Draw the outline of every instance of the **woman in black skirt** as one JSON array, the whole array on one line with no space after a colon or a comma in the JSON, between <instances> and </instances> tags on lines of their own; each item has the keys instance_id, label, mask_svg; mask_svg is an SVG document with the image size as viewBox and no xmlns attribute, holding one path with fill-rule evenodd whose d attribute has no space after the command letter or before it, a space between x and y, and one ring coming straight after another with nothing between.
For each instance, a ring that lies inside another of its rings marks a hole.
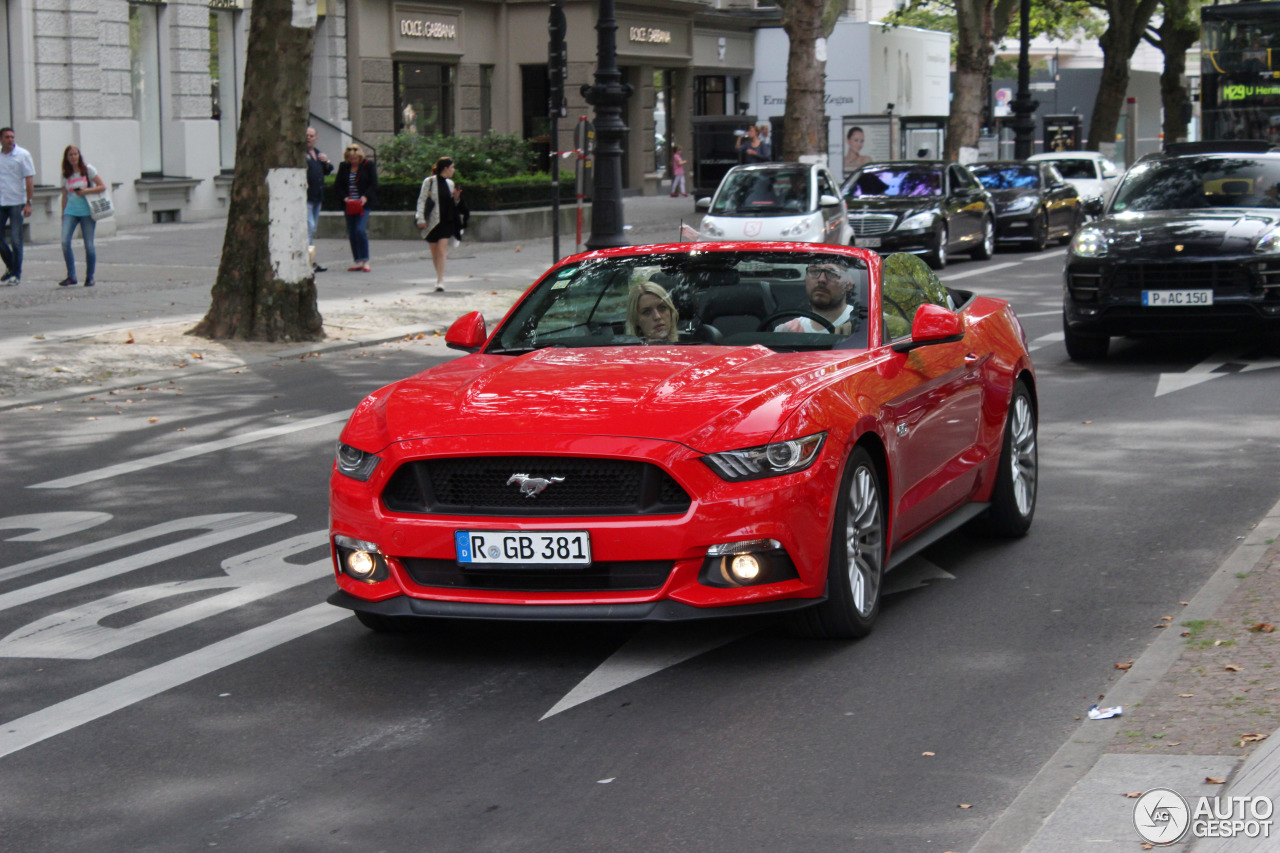
<instances>
[{"instance_id":1,"label":"woman in black skirt","mask_svg":"<svg viewBox=\"0 0 1280 853\"><path fill-rule=\"evenodd\" d=\"M455 187L451 179L455 173L454 160L448 157L441 157L432 169L432 174L422 182L415 216L417 228L426 231L425 240L429 243L434 267L437 275L436 291L443 291L446 261L450 240L460 238L464 225L461 213L461 190Z\"/></svg>"}]
</instances>

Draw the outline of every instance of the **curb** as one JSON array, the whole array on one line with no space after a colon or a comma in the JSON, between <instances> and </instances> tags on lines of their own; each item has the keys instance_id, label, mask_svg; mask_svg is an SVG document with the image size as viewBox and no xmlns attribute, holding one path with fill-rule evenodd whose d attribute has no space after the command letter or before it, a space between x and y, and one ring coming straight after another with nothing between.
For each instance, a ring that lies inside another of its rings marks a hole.
<instances>
[{"instance_id":1,"label":"curb","mask_svg":"<svg viewBox=\"0 0 1280 853\"><path fill-rule=\"evenodd\" d=\"M1050 817L1061 807L1072 790L1104 755L1108 744L1124 723L1122 718L1100 721L1085 720L1049 760L971 849L969 853L1006 853L1023 850ZM1270 547L1267 540L1280 538L1280 505L1279 501L1259 521L1253 530L1223 562L1184 609L1180 618L1187 620L1210 619L1242 581L1238 575L1247 574L1266 558ZM1182 639L1177 631L1164 631L1107 692L1105 704L1130 706L1141 701L1160 682L1182 653Z\"/></svg>"}]
</instances>

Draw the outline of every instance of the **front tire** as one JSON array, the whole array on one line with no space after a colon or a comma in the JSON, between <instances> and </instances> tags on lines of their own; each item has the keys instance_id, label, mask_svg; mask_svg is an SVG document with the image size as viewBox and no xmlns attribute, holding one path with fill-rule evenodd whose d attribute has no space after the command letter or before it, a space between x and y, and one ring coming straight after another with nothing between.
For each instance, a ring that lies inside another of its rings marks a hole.
<instances>
[{"instance_id":1,"label":"front tire","mask_svg":"<svg viewBox=\"0 0 1280 853\"><path fill-rule=\"evenodd\" d=\"M989 508L979 525L982 531L992 535L1013 538L1024 536L1031 524L1035 509L1038 479L1037 414L1030 392L1020 378L1015 385L1007 416L998 471Z\"/></svg>"},{"instance_id":2,"label":"front tire","mask_svg":"<svg viewBox=\"0 0 1280 853\"><path fill-rule=\"evenodd\" d=\"M827 578L827 599L821 603L792 615L792 628L805 636L828 639L852 639L868 635L879 612L886 550L883 493L877 469L868 452L861 447L854 450L847 463L835 512Z\"/></svg>"},{"instance_id":3,"label":"front tire","mask_svg":"<svg viewBox=\"0 0 1280 853\"><path fill-rule=\"evenodd\" d=\"M1049 226L1047 214L1042 211L1033 222L1032 227L1032 239L1031 244L1033 251L1040 252L1047 248L1049 237Z\"/></svg>"},{"instance_id":4,"label":"front tire","mask_svg":"<svg viewBox=\"0 0 1280 853\"><path fill-rule=\"evenodd\" d=\"M947 226L944 221L940 226L936 239L936 245L923 257L927 264L932 270L943 270L946 266L947 261L948 231Z\"/></svg>"}]
</instances>

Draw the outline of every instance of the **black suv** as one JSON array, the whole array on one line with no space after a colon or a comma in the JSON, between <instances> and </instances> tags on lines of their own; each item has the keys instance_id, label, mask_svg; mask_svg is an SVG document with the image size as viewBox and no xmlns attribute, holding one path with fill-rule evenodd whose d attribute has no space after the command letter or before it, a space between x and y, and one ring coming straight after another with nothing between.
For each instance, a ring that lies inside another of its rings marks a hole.
<instances>
[{"instance_id":1,"label":"black suv","mask_svg":"<svg viewBox=\"0 0 1280 853\"><path fill-rule=\"evenodd\" d=\"M1066 348L1072 360L1104 359L1111 336L1169 333L1196 334L1264 329L1275 335L1280 328L1280 149L1264 142L1228 141L1169 145L1165 151L1143 157L1128 169L1106 207L1096 199L1086 202L1087 212L1103 217L1081 228L1071 243L1065 270L1064 325Z\"/></svg>"}]
</instances>

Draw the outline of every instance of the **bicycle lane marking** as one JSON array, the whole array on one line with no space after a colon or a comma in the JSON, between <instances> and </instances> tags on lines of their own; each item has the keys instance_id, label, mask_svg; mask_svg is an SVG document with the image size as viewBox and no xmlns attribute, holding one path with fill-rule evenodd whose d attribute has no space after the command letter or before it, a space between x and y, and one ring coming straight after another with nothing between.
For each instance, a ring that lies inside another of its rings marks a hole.
<instances>
[{"instance_id":1,"label":"bicycle lane marking","mask_svg":"<svg viewBox=\"0 0 1280 853\"><path fill-rule=\"evenodd\" d=\"M249 630L11 721L0 725L0 758L4 757L216 671L348 618L350 612L326 603L322 603L261 626Z\"/></svg>"},{"instance_id":2,"label":"bicycle lane marking","mask_svg":"<svg viewBox=\"0 0 1280 853\"><path fill-rule=\"evenodd\" d=\"M104 467L80 474L27 486L32 489L61 489L72 488L190 458L337 422L345 422L351 414L348 410L255 431L214 441L201 443L155 455Z\"/></svg>"}]
</instances>

